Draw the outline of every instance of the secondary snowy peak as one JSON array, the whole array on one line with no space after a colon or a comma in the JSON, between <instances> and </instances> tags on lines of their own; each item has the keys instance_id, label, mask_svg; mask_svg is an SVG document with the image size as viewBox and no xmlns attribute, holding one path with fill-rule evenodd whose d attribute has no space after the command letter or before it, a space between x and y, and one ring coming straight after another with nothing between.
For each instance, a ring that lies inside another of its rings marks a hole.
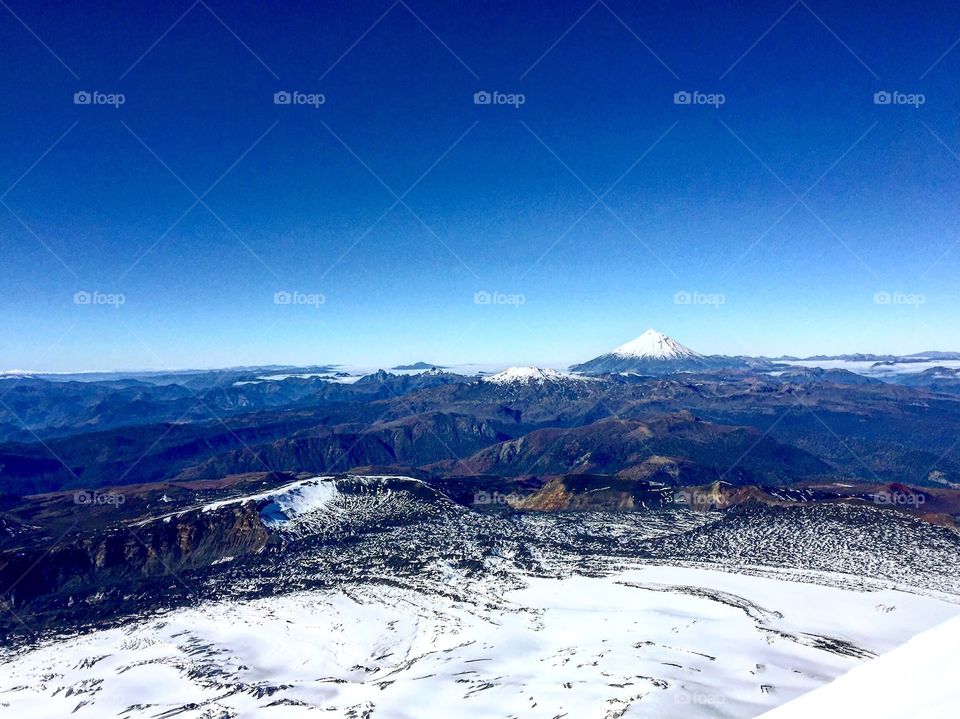
<instances>
[{"instance_id":1,"label":"secondary snowy peak","mask_svg":"<svg viewBox=\"0 0 960 719\"><path fill-rule=\"evenodd\" d=\"M0 370L0 379L17 378L28 378L34 376L36 372L18 369L13 369L9 370Z\"/></svg>"},{"instance_id":2,"label":"secondary snowy peak","mask_svg":"<svg viewBox=\"0 0 960 719\"><path fill-rule=\"evenodd\" d=\"M566 380L577 380L581 379L568 374L562 373L554 369L533 367L512 367L496 374L482 378L485 381L503 385L515 383L530 383L543 384L549 382L560 382Z\"/></svg>"},{"instance_id":3,"label":"secondary snowy peak","mask_svg":"<svg viewBox=\"0 0 960 719\"><path fill-rule=\"evenodd\" d=\"M635 339L616 348L610 353L618 357L669 360L676 360L703 357L698 353L693 351L664 334L653 329L649 329Z\"/></svg>"}]
</instances>

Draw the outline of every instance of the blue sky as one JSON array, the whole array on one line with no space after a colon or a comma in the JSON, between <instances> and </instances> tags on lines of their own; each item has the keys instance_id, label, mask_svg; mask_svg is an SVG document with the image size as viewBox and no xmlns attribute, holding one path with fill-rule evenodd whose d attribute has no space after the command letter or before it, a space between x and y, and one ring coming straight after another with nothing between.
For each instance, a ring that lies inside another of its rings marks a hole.
<instances>
[{"instance_id":1,"label":"blue sky","mask_svg":"<svg viewBox=\"0 0 960 719\"><path fill-rule=\"evenodd\" d=\"M960 8L953 3L881 3L867 11L818 1L763 3L506 3L351 2L267 4L256 2L89 3L4 1L0 21L3 151L0 166L0 368L63 370L333 362L385 366L405 361L555 364L587 359L654 327L705 353L759 354L960 350L958 309L960 115ZM276 105L277 91L323 94L323 105ZM675 104L675 92L722 93L723 105ZM522 93L524 104L474 104L474 92ZM77 91L123 94L123 105L73 103ZM903 93L888 104L875 104L876 92ZM297 293L291 304L275 304L276 292ZM477 304L477 292L500 300ZM77 291L96 299L77 305Z\"/></svg>"}]
</instances>

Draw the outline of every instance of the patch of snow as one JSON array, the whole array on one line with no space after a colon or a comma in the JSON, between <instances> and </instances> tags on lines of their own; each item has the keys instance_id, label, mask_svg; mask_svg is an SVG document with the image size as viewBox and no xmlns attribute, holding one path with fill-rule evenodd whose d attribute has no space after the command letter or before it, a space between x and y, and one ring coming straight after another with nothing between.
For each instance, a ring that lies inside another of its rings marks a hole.
<instances>
[{"instance_id":1,"label":"patch of snow","mask_svg":"<svg viewBox=\"0 0 960 719\"><path fill-rule=\"evenodd\" d=\"M303 481L296 486L289 486L271 496L273 500L261 510L260 517L265 526L275 528L304 515L326 506L337 494L336 486L333 480L325 480L316 479Z\"/></svg>"},{"instance_id":2,"label":"patch of snow","mask_svg":"<svg viewBox=\"0 0 960 719\"><path fill-rule=\"evenodd\" d=\"M27 377L32 377L39 373L31 371L16 369L0 371L0 379L12 379L16 378L19 379Z\"/></svg>"},{"instance_id":3,"label":"patch of snow","mask_svg":"<svg viewBox=\"0 0 960 719\"><path fill-rule=\"evenodd\" d=\"M874 719L901 719L907 717L922 717L926 719L952 719L960 715L960 700L957 695L956 678L960 669L960 659L955 649L960 643L960 617L955 617L947 622L918 634L904 644L873 660L860 665L828 684L763 715L764 719L805 719L809 717L862 716Z\"/></svg>"},{"instance_id":4,"label":"patch of snow","mask_svg":"<svg viewBox=\"0 0 960 719\"><path fill-rule=\"evenodd\" d=\"M578 375L560 372L554 369L534 367L511 367L494 375L483 377L483 381L504 385L517 382L526 383L530 382L541 384L548 382L575 381L586 381L591 378L582 377Z\"/></svg>"},{"instance_id":5,"label":"patch of snow","mask_svg":"<svg viewBox=\"0 0 960 719\"><path fill-rule=\"evenodd\" d=\"M337 493L334 480L329 477L315 477L310 479L297 481L266 492L220 500L203 506L201 510L205 512L214 511L226 506L245 503L251 501L256 502L270 500L261 511L261 519L267 527L275 527L309 512L324 507Z\"/></svg>"}]
</instances>

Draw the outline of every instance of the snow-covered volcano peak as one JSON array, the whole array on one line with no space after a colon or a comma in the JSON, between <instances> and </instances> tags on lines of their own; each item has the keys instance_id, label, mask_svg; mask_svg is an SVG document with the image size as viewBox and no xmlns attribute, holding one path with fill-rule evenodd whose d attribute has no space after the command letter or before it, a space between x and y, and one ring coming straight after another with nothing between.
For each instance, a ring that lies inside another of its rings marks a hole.
<instances>
[{"instance_id":1,"label":"snow-covered volcano peak","mask_svg":"<svg viewBox=\"0 0 960 719\"><path fill-rule=\"evenodd\" d=\"M612 354L621 357L656 359L665 359L670 360L702 357L703 356L686 347L667 336L653 329L649 329L635 339L614 349Z\"/></svg>"}]
</instances>

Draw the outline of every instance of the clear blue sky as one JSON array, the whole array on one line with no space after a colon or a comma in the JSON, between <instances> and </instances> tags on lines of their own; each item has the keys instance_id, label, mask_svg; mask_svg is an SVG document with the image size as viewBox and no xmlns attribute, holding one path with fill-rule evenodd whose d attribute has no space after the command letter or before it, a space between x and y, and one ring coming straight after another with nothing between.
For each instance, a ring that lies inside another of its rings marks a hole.
<instances>
[{"instance_id":1,"label":"clear blue sky","mask_svg":"<svg viewBox=\"0 0 960 719\"><path fill-rule=\"evenodd\" d=\"M958 349L960 117L960 7L951 2L879 3L867 11L827 2L426 2L422 0L323 3L197 2L98 3L5 1L0 10L0 123L4 145L0 167L0 368L60 370L337 362L389 366L400 361L557 363L587 359L654 327L702 352L761 354ZM275 105L274 92L323 93L324 105ZM522 106L474 104L480 90L524 94ZM123 93L122 106L74 104L74 92ZM722 106L674 104L679 91L724 94ZM879 91L924 94L923 105L874 104ZM274 303L277 291L324 296L323 305ZM123 295L123 305L74 303L77 292ZM477 291L522 296L523 304L475 304ZM684 293L723 304L676 304L675 295Z\"/></svg>"}]
</instances>

